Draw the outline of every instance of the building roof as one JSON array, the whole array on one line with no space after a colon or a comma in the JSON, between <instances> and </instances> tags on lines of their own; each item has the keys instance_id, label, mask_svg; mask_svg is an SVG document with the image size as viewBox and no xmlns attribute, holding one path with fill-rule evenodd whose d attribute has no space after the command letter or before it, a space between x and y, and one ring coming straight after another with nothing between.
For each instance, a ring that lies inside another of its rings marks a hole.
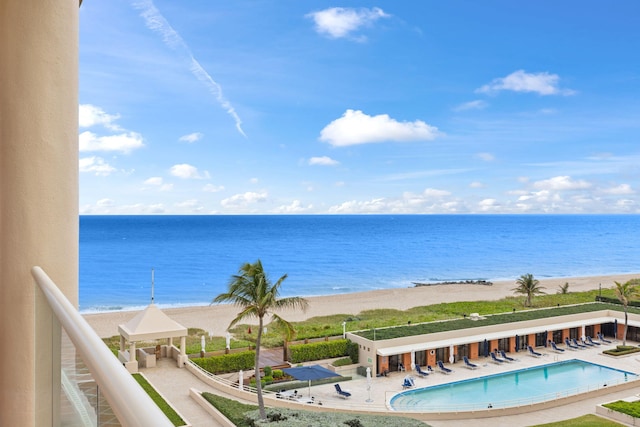
<instances>
[{"instance_id":1,"label":"building roof","mask_svg":"<svg viewBox=\"0 0 640 427\"><path fill-rule=\"evenodd\" d=\"M170 318L158 308L155 304L151 303L146 309L139 313L127 323L118 326L119 334L129 341L143 341L186 336L188 335L187 328L178 323Z\"/></svg>"}]
</instances>

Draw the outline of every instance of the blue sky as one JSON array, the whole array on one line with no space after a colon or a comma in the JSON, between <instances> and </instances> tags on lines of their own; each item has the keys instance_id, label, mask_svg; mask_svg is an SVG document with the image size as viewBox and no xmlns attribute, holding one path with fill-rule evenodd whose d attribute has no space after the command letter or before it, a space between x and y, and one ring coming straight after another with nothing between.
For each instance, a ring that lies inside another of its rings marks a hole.
<instances>
[{"instance_id":1,"label":"blue sky","mask_svg":"<svg viewBox=\"0 0 640 427\"><path fill-rule=\"evenodd\" d=\"M85 214L279 214L417 213L640 213L640 49L640 2L552 1L342 1L134 1L85 1L80 10L80 213Z\"/></svg>"}]
</instances>

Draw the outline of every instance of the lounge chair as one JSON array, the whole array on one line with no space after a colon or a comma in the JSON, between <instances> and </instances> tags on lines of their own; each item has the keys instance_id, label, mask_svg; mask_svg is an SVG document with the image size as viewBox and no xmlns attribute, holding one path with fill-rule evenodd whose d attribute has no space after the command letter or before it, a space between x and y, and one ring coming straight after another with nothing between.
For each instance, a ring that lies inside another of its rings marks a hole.
<instances>
[{"instance_id":1,"label":"lounge chair","mask_svg":"<svg viewBox=\"0 0 640 427\"><path fill-rule=\"evenodd\" d=\"M285 390L283 389L276 393L276 397L278 398L290 400L296 400L299 396L297 390L293 390L293 391L289 390Z\"/></svg>"},{"instance_id":2,"label":"lounge chair","mask_svg":"<svg viewBox=\"0 0 640 427\"><path fill-rule=\"evenodd\" d=\"M591 336L587 336L586 338L586 342L592 345L597 346L601 345L601 343L599 342L593 341L592 337Z\"/></svg>"},{"instance_id":3,"label":"lounge chair","mask_svg":"<svg viewBox=\"0 0 640 427\"><path fill-rule=\"evenodd\" d=\"M467 357L468 356L463 356L463 359L466 367L470 369L477 369L478 367L478 365L471 362L469 360Z\"/></svg>"},{"instance_id":4,"label":"lounge chair","mask_svg":"<svg viewBox=\"0 0 640 427\"><path fill-rule=\"evenodd\" d=\"M600 342L608 344L611 344L611 341L604 338L604 336L600 333L597 334L597 335Z\"/></svg>"},{"instance_id":5,"label":"lounge chair","mask_svg":"<svg viewBox=\"0 0 640 427\"><path fill-rule=\"evenodd\" d=\"M404 364L402 363L398 363L398 371L400 372L404 372L405 370Z\"/></svg>"},{"instance_id":6,"label":"lounge chair","mask_svg":"<svg viewBox=\"0 0 640 427\"><path fill-rule=\"evenodd\" d=\"M427 372L429 373L433 373L435 372L433 368L429 365L427 365Z\"/></svg>"},{"instance_id":7,"label":"lounge chair","mask_svg":"<svg viewBox=\"0 0 640 427\"><path fill-rule=\"evenodd\" d=\"M453 370L446 367L444 365L442 361L438 360L437 363L438 367L442 373L447 374L449 374L453 372Z\"/></svg>"},{"instance_id":8,"label":"lounge chair","mask_svg":"<svg viewBox=\"0 0 640 427\"><path fill-rule=\"evenodd\" d=\"M347 391L342 390L339 384L335 383L334 386L339 396L345 399L350 397L351 395L351 393Z\"/></svg>"},{"instance_id":9,"label":"lounge chair","mask_svg":"<svg viewBox=\"0 0 640 427\"><path fill-rule=\"evenodd\" d=\"M561 353L565 352L565 349L559 348L554 341L549 340L549 345L551 346L552 350L556 352L557 353Z\"/></svg>"},{"instance_id":10,"label":"lounge chair","mask_svg":"<svg viewBox=\"0 0 640 427\"><path fill-rule=\"evenodd\" d=\"M582 339L581 338L580 343L586 347L595 347L596 345L585 340L586 339Z\"/></svg>"},{"instance_id":11,"label":"lounge chair","mask_svg":"<svg viewBox=\"0 0 640 427\"><path fill-rule=\"evenodd\" d=\"M415 367L416 371L420 376L425 377L429 375L429 373L422 370L418 364L416 364Z\"/></svg>"},{"instance_id":12,"label":"lounge chair","mask_svg":"<svg viewBox=\"0 0 640 427\"><path fill-rule=\"evenodd\" d=\"M504 350L500 350L501 357L508 362L512 362L518 360L516 359L511 357L506 354Z\"/></svg>"},{"instance_id":13,"label":"lounge chair","mask_svg":"<svg viewBox=\"0 0 640 427\"><path fill-rule=\"evenodd\" d=\"M565 343L567 347L568 348L572 350L579 350L577 349L581 348L576 345L572 344L569 338L565 338Z\"/></svg>"},{"instance_id":14,"label":"lounge chair","mask_svg":"<svg viewBox=\"0 0 640 427\"><path fill-rule=\"evenodd\" d=\"M494 363L499 364L505 363L506 360L498 357L497 358L496 354L493 352L490 353L491 358Z\"/></svg>"},{"instance_id":15,"label":"lounge chair","mask_svg":"<svg viewBox=\"0 0 640 427\"><path fill-rule=\"evenodd\" d=\"M528 348L528 353L532 356L537 357L541 357L542 355L542 353L536 352L533 347L529 345Z\"/></svg>"},{"instance_id":16,"label":"lounge chair","mask_svg":"<svg viewBox=\"0 0 640 427\"><path fill-rule=\"evenodd\" d=\"M581 349L585 349L588 347L585 345L580 343L574 338L572 339L571 340L575 347L576 346Z\"/></svg>"},{"instance_id":17,"label":"lounge chair","mask_svg":"<svg viewBox=\"0 0 640 427\"><path fill-rule=\"evenodd\" d=\"M408 376L404 378L403 383L402 385L403 389L413 388L415 385L413 378L412 378Z\"/></svg>"}]
</instances>

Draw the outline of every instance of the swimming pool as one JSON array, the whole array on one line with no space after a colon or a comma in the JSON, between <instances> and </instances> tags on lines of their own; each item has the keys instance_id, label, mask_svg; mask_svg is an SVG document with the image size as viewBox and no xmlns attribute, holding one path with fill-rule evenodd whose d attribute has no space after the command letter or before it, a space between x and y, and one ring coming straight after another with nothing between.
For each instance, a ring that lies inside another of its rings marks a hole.
<instances>
[{"instance_id":1,"label":"swimming pool","mask_svg":"<svg viewBox=\"0 0 640 427\"><path fill-rule=\"evenodd\" d=\"M638 378L636 374L574 359L540 366L439 385L401 392L390 400L391 409L399 411L440 412L455 411L467 411L490 408L503 408L543 402L599 389L603 387L610 386Z\"/></svg>"}]
</instances>

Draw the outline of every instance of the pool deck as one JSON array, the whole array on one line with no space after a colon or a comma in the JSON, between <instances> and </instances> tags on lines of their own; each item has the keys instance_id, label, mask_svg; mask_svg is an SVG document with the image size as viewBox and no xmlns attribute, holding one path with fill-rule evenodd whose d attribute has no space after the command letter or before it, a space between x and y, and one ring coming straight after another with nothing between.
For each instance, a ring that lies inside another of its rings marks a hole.
<instances>
[{"instance_id":1,"label":"pool deck","mask_svg":"<svg viewBox=\"0 0 640 427\"><path fill-rule=\"evenodd\" d=\"M436 371L424 379L415 373L395 372L386 377L372 378L371 389L367 391L367 380L356 375L353 380L340 383L342 388L353 393L349 399L338 397L333 384L328 384L310 387L316 402L321 402L324 410L331 408L388 414L392 412L387 405L390 399L397 393L403 391L402 380L407 374L415 377L416 388L462 380L566 360L578 359L634 373L640 375L640 353L625 357L615 358L601 354L604 347L612 347L620 342L577 351L568 350L559 354L546 349L535 349L544 355L537 358L523 352L509 354L518 361L498 365L484 358L472 361L481 367L475 370L467 369L462 361L452 365L445 364L455 371L448 375ZM515 415L500 415L503 411L498 408L483 412L484 418L446 420L427 416L424 421L434 427L446 426L477 427L503 425L515 425L522 426L540 424L572 418L586 414L596 414L596 405L610 401L625 398L640 393L640 381L638 385L630 389L618 390L612 388L612 392L595 396L587 396L579 401L555 407L537 409L533 412L522 413ZM198 379L186 369L180 369L168 360L161 360L157 367L142 370L149 380L178 410L194 426L219 426L216 422L188 396L190 388L222 394ZM268 405L278 400L272 395L267 395L264 402ZM301 395L308 396L309 392L308 386L297 390ZM317 405L300 404L300 409L311 409ZM630 346L639 344L627 341Z\"/></svg>"}]
</instances>

